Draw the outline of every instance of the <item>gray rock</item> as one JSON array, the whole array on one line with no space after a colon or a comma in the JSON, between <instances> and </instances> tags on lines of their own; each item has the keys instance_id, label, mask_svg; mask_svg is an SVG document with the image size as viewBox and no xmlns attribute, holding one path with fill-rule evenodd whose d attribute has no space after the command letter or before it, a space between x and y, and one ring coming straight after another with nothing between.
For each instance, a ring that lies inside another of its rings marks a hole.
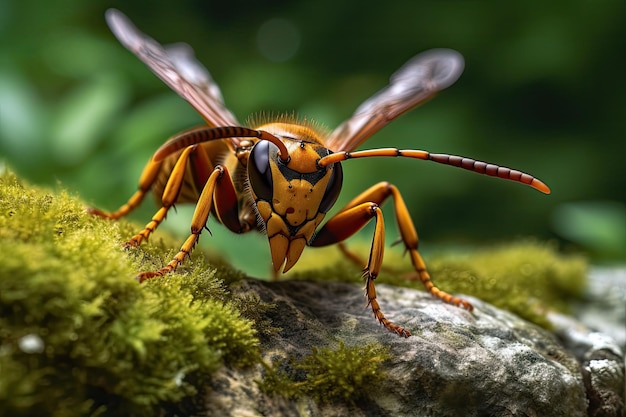
<instances>
[{"instance_id":1,"label":"gray rock","mask_svg":"<svg viewBox=\"0 0 626 417\"><path fill-rule=\"evenodd\" d=\"M624 382L624 349L626 345L626 269L595 268L590 272L588 289L585 302L580 304L576 310L577 319L554 313L550 314L549 318L554 327L554 331L568 351L573 352L580 363L590 404L590 416L611 416L620 415L619 410L624 410L624 399L626 395L626 386Z\"/></svg>"},{"instance_id":2,"label":"gray rock","mask_svg":"<svg viewBox=\"0 0 626 417\"><path fill-rule=\"evenodd\" d=\"M586 299L576 307L576 317L590 328L602 333L609 335L621 346L622 350L626 349L626 268L602 268L594 267L589 273Z\"/></svg>"},{"instance_id":3,"label":"gray rock","mask_svg":"<svg viewBox=\"0 0 626 417\"><path fill-rule=\"evenodd\" d=\"M208 402L211 415L268 416L552 416L622 415L624 400L624 354L618 345L606 338L603 342L580 342L592 335L581 327L575 336L580 349L569 352L554 334L474 298L466 297L476 306L473 313L445 304L423 292L377 284L379 302L388 318L410 330L414 336L405 339L387 332L375 321L358 285L343 283L318 283L297 281L271 282L248 280L236 291L257 293L263 301L274 303L275 307L268 312L268 317L281 331L262 335L262 352L268 362L291 355L298 357L309 355L313 346L328 346L340 340L350 347L376 343L389 347L393 358L385 363L386 378L372 389L373 396L349 404L333 402L321 404L308 397L293 400L265 395L254 381L263 379L262 367L245 371L225 369L216 377ZM573 323L559 323L562 338Z\"/></svg>"}]
</instances>

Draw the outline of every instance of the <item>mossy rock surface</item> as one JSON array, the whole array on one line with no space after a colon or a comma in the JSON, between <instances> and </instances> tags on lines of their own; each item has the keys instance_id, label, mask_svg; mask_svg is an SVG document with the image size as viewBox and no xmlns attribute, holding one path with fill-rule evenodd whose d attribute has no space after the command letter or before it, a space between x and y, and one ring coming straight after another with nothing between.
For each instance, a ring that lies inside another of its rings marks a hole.
<instances>
[{"instance_id":1,"label":"mossy rock surface","mask_svg":"<svg viewBox=\"0 0 626 417\"><path fill-rule=\"evenodd\" d=\"M558 313L550 313L551 326L558 335L473 297L467 297L476 307L473 313L442 303L422 291L382 284L377 287L379 298L388 316L412 331L414 335L406 340L385 331L372 319L370 310L365 308L360 286L351 283L294 281L268 282L247 279L242 286L276 305L266 315L281 331L260 335L261 351L270 369L252 369L246 372L218 371L208 402L215 415L264 415L313 416L497 416L530 415L553 416L622 415L624 408L624 350L609 337L591 331L579 322ZM260 385L250 386L249 380L259 381ZM324 344L326 349L311 348Z\"/></svg>"},{"instance_id":2,"label":"mossy rock surface","mask_svg":"<svg viewBox=\"0 0 626 417\"><path fill-rule=\"evenodd\" d=\"M14 175L6 173L0 178L0 370L0 408L4 415L156 415L166 408L175 413L197 400L210 375L226 363L237 367L258 362L258 341L252 321L242 317L234 299L213 269L200 263L191 264L185 276L174 274L141 286L134 278L138 271L149 268L171 253L156 255L174 242L157 242L146 251L124 251L120 243L129 226L100 220L88 215L79 201L62 192L57 194L23 185Z\"/></svg>"},{"instance_id":3,"label":"mossy rock surface","mask_svg":"<svg viewBox=\"0 0 626 417\"><path fill-rule=\"evenodd\" d=\"M580 259L561 259L550 246L529 243L489 253L435 257L429 265L437 284L449 291L469 293L524 315L540 327L471 296L476 310L472 313L444 304L412 286L403 273L393 271L403 260L391 261L393 267L379 277L378 298L386 315L415 334L407 340L383 331L366 308L360 284L348 282L359 275L357 267L340 261L325 269L313 269L295 276L300 280L267 282L251 279L224 264L209 266L198 249L178 272L139 285L134 278L138 271L153 270L170 260L180 243L161 233L140 248L124 250L120 243L136 232L137 225L104 221L85 214L83 203L62 191L54 192L25 184L7 171L0 176L0 405L3 415L81 416L86 415L351 415L360 416L457 415L460 409L467 415L584 415L599 409L623 410L623 351L608 339L581 339L564 329L560 318L572 301L581 298L586 266ZM573 355L561 342L576 339L577 346ZM507 298L512 288L496 281L509 277L515 294ZM561 340L548 330L556 330Z\"/></svg>"}]
</instances>

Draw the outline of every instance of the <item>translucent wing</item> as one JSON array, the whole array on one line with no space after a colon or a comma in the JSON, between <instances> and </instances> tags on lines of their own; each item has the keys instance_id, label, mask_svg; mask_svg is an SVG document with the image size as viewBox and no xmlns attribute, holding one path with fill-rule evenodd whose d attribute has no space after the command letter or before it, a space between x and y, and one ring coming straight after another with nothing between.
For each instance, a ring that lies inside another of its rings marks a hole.
<instances>
[{"instance_id":1,"label":"translucent wing","mask_svg":"<svg viewBox=\"0 0 626 417\"><path fill-rule=\"evenodd\" d=\"M214 81L205 67L195 59L193 50L189 45L182 43L171 45L165 47L137 29L131 21L122 13L115 9L108 9L105 16L108 24L114 34L123 45L140 59L165 83L193 106L211 127L240 125L234 115L225 107L220 89ZM237 146L237 141L233 139L233 144Z\"/></svg>"},{"instance_id":2,"label":"translucent wing","mask_svg":"<svg viewBox=\"0 0 626 417\"><path fill-rule=\"evenodd\" d=\"M360 105L351 118L344 122L334 130L324 145L335 152L352 151L388 123L402 114L432 98L437 92L446 88L455 82L463 71L464 63L463 57L457 51L446 49L434 49L422 53L412 58L390 77L390 84Z\"/></svg>"}]
</instances>

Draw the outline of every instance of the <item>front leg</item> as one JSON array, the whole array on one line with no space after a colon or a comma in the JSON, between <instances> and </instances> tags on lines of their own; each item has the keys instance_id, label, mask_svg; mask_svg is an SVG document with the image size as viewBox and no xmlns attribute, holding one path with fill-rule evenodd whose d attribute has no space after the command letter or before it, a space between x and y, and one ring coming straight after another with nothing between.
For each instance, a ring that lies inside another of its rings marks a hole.
<instances>
[{"instance_id":1,"label":"front leg","mask_svg":"<svg viewBox=\"0 0 626 417\"><path fill-rule=\"evenodd\" d=\"M380 182L359 195L342 208L342 212L365 202L372 202L380 206L391 196L393 200L395 215L402 241L406 250L409 254L416 273L408 279L419 279L430 293L448 303L459 306L471 311L473 307L470 303L441 290L434 285L423 260L418 251L418 245L419 241L417 233L409 212L403 199L397 187L387 182ZM318 234L319 244L317 237L312 246L322 246L340 242L358 231L359 229L354 230L350 235L343 237L343 234L335 231L341 228L341 224L337 224L326 230L330 220Z\"/></svg>"},{"instance_id":2,"label":"front leg","mask_svg":"<svg viewBox=\"0 0 626 417\"><path fill-rule=\"evenodd\" d=\"M388 321L382 313L376 300L374 281L380 270L384 248L384 227L382 213L380 207L389 197L393 198L395 214L401 236L401 240L410 256L416 273L410 279L419 279L430 293L446 302L472 311L473 307L469 302L441 290L433 284L424 262L418 251L418 236L405 203L397 187L387 182L381 182L371 187L352 200L336 215L323 226L309 245L317 247L340 243L354 234L364 226L371 219L375 217L377 222L369 258L365 271L366 282L366 294L377 318L387 329L406 337L411 336L408 331Z\"/></svg>"},{"instance_id":3,"label":"front leg","mask_svg":"<svg viewBox=\"0 0 626 417\"><path fill-rule=\"evenodd\" d=\"M163 275L175 270L189 256L199 239L201 232L205 227L210 214L213 209L219 220L231 230L237 233L244 233L250 230L250 225L241 218L237 203L237 196L231 175L225 166L217 165L210 174L204 186L196 205L190 228L191 233L181 247L179 251L169 263L159 270L140 273L137 278L141 282L154 277Z\"/></svg>"},{"instance_id":4,"label":"front leg","mask_svg":"<svg viewBox=\"0 0 626 417\"><path fill-rule=\"evenodd\" d=\"M412 336L409 331L393 323L386 318L381 309L376 298L376 291L374 282L380 271L384 252L384 239L385 235L383 214L377 203L365 202L354 207L347 208L336 215L325 224L311 242L311 246L323 246L340 242L351 236L359 230L373 218L376 222L369 258L363 274L366 280L365 294L376 318L386 329L403 337Z\"/></svg>"},{"instance_id":5,"label":"front leg","mask_svg":"<svg viewBox=\"0 0 626 417\"><path fill-rule=\"evenodd\" d=\"M150 236L164 220L170 208L174 206L182 187L186 169L191 154L196 152L197 146L190 146L181 153L169 177L162 195L161 200L162 205L142 231L133 236L130 240L125 243L125 246L139 246L144 240L148 240Z\"/></svg>"}]
</instances>

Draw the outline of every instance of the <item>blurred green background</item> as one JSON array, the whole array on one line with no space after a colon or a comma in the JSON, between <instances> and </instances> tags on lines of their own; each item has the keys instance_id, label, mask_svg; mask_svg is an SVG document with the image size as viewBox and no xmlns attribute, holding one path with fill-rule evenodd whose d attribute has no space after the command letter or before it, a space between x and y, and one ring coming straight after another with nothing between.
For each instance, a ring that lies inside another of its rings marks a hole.
<instances>
[{"instance_id":1,"label":"blurred green background","mask_svg":"<svg viewBox=\"0 0 626 417\"><path fill-rule=\"evenodd\" d=\"M178 131L202 123L193 109L163 84L112 36L104 21L104 10L114 6L128 15L139 28L162 43L187 41L221 87L228 106L243 121L256 112L296 112L332 128L348 117L360 103L385 85L390 74L416 53L434 47L455 48L466 57L466 69L462 79L431 102L391 123L360 148L390 147L412 148L467 156L526 171L545 181L554 191L550 197L523 186L427 162L386 158L344 162L345 186L338 206L377 181L388 180L400 186L426 249L451 244L485 244L530 236L559 239L564 248L582 249L597 262L626 262L626 193L624 124L626 120L624 68L626 64L626 1L487 2L473 1L335 1L183 1L179 2L123 1L94 2L65 0L55 2L0 0L0 159L31 182L54 185L58 182L100 208L115 210L132 194L144 163L165 139ZM268 261L268 251L264 236L233 237L210 221L213 237L203 237L202 245L218 245L232 260L245 249L246 264ZM167 227L182 235L188 230L190 207L168 217ZM131 218L145 224L156 207L149 200ZM389 242L396 239L388 207Z\"/></svg>"}]
</instances>

